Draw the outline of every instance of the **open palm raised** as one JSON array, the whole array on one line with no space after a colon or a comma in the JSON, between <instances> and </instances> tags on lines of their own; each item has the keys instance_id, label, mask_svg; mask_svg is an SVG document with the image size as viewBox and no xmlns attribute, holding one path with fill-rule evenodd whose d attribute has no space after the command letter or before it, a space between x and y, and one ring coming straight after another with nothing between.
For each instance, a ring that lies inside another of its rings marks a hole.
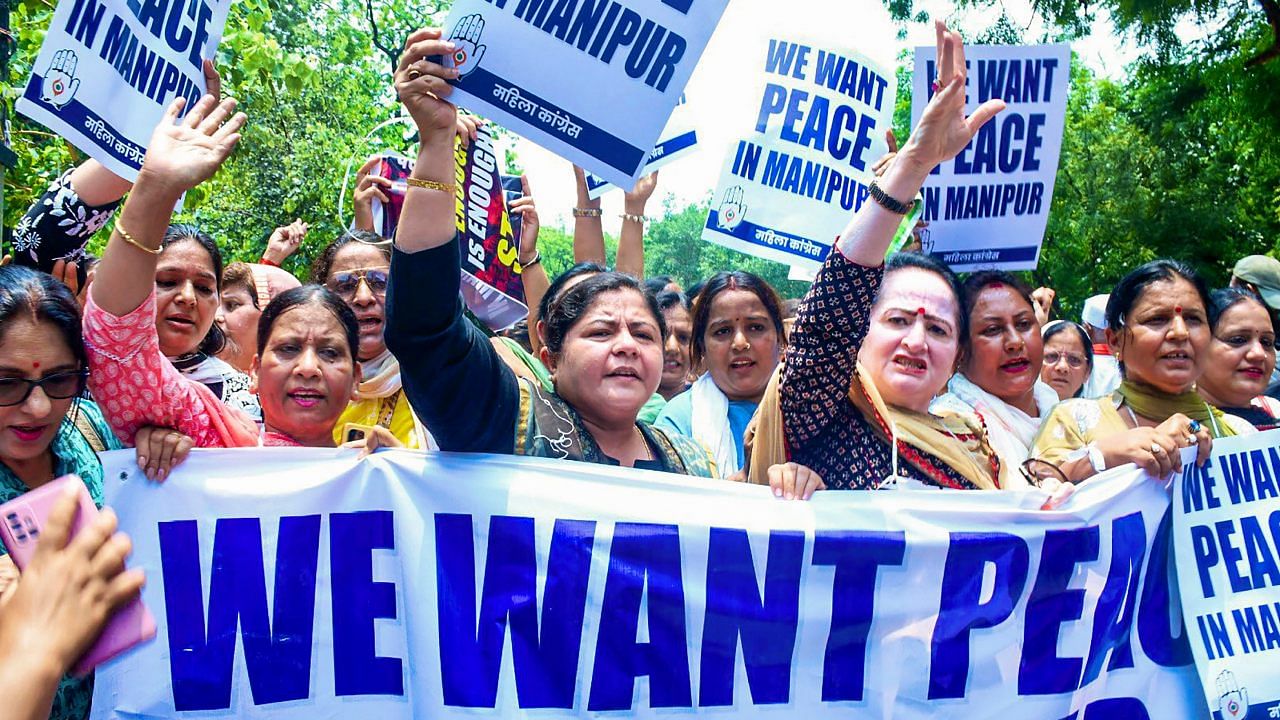
<instances>
[{"instance_id":1,"label":"open palm raised","mask_svg":"<svg viewBox=\"0 0 1280 720\"><path fill-rule=\"evenodd\" d=\"M179 97L167 108L164 118L152 134L140 173L158 185L162 185L178 193L186 192L212 176L231 153L241 137L239 133L247 118L244 113L232 114L236 106L234 98L219 102L211 95L205 95L180 122L176 122L186 100Z\"/></svg>"}]
</instances>

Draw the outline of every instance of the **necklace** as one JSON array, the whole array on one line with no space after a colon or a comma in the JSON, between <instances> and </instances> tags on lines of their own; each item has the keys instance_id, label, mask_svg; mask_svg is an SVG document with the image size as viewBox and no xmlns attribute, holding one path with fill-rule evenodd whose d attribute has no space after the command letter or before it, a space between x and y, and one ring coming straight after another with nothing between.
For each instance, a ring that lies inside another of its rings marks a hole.
<instances>
[{"instance_id":1,"label":"necklace","mask_svg":"<svg viewBox=\"0 0 1280 720\"><path fill-rule=\"evenodd\" d=\"M645 457L643 458L647 461L653 461L652 453L649 447L649 445L643 433L638 426L633 426L640 440L645 452Z\"/></svg>"}]
</instances>

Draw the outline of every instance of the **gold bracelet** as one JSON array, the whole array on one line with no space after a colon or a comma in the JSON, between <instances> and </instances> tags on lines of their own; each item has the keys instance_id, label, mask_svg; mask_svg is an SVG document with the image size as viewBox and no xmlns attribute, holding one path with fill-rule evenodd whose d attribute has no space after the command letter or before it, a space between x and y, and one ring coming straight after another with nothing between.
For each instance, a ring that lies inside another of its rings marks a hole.
<instances>
[{"instance_id":1,"label":"gold bracelet","mask_svg":"<svg viewBox=\"0 0 1280 720\"><path fill-rule=\"evenodd\" d=\"M642 224L646 223L646 217L643 215L623 213L619 216L625 221L630 221Z\"/></svg>"},{"instance_id":2,"label":"gold bracelet","mask_svg":"<svg viewBox=\"0 0 1280 720\"><path fill-rule=\"evenodd\" d=\"M456 185L454 184L416 178L410 177L405 179L408 186L439 191L452 194L456 192Z\"/></svg>"},{"instance_id":3,"label":"gold bracelet","mask_svg":"<svg viewBox=\"0 0 1280 720\"><path fill-rule=\"evenodd\" d=\"M118 220L117 221L114 228L121 238L129 244L143 251L156 256L160 255L162 251L162 247L158 247L154 249L145 246L132 237Z\"/></svg>"},{"instance_id":4,"label":"gold bracelet","mask_svg":"<svg viewBox=\"0 0 1280 720\"><path fill-rule=\"evenodd\" d=\"M602 217L602 210L599 208L580 208L576 207L572 209L574 217L584 218L588 218L592 217L597 218Z\"/></svg>"}]
</instances>

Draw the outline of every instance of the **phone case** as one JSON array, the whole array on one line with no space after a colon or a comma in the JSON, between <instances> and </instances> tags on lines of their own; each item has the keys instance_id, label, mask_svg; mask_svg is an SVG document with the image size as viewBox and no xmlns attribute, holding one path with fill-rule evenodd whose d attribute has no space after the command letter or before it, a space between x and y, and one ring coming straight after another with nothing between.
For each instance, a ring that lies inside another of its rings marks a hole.
<instances>
[{"instance_id":1,"label":"phone case","mask_svg":"<svg viewBox=\"0 0 1280 720\"><path fill-rule=\"evenodd\" d=\"M66 475L0 506L0 536L19 570L24 569L34 555L41 530L50 512L69 484L78 487L78 510L72 522L70 537L74 537L99 513L82 481L76 475ZM156 626L153 616L138 597L119 610L108 620L98 639L72 669L74 675L86 675L98 665L155 636Z\"/></svg>"}]
</instances>

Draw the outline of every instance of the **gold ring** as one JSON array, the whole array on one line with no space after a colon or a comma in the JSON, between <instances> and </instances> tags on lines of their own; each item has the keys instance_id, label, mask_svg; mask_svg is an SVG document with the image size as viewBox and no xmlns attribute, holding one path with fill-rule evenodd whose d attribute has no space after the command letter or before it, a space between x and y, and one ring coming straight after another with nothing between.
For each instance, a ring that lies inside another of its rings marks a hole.
<instances>
[{"instance_id":1,"label":"gold ring","mask_svg":"<svg viewBox=\"0 0 1280 720\"><path fill-rule=\"evenodd\" d=\"M408 80L415 80L420 77L421 77L423 73L415 69L409 69L408 74Z\"/></svg>"}]
</instances>

